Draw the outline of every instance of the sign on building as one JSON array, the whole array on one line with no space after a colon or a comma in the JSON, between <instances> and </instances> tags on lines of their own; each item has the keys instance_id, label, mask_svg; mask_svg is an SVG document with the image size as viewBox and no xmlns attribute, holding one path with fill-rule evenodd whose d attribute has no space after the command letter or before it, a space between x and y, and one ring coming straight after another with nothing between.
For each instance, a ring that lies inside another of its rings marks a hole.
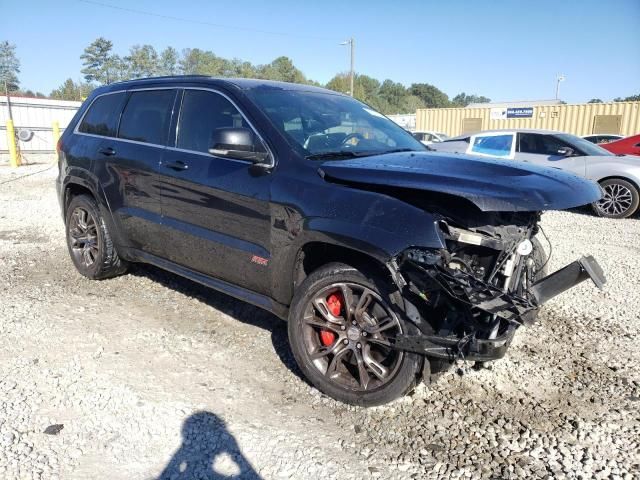
<instances>
[{"instance_id":1,"label":"sign on building","mask_svg":"<svg viewBox=\"0 0 640 480\"><path fill-rule=\"evenodd\" d=\"M491 108L490 113L490 120L500 120L514 118L529 118L533 117L533 107L508 108L501 107L497 108Z\"/></svg>"}]
</instances>

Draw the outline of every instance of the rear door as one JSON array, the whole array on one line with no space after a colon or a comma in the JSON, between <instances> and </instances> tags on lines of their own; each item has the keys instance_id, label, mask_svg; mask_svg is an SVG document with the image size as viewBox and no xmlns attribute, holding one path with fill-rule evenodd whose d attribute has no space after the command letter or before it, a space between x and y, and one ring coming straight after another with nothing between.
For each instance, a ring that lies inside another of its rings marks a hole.
<instances>
[{"instance_id":1,"label":"rear door","mask_svg":"<svg viewBox=\"0 0 640 480\"><path fill-rule=\"evenodd\" d=\"M159 236L162 230L161 221L160 189L158 171L166 147L177 90L169 88L137 90L129 92L120 119L117 138L108 138L100 148L99 169L106 196L119 227L126 237L127 247L133 248L156 255L164 256L166 245Z\"/></svg>"},{"instance_id":2,"label":"rear door","mask_svg":"<svg viewBox=\"0 0 640 480\"><path fill-rule=\"evenodd\" d=\"M582 176L586 175L586 164L585 157L578 154L568 156L563 153L564 149L570 148L575 151L575 148L569 145L553 135L536 133L522 132L518 134L518 141L515 159L536 164L541 166L561 169L569 171Z\"/></svg>"},{"instance_id":3,"label":"rear door","mask_svg":"<svg viewBox=\"0 0 640 480\"><path fill-rule=\"evenodd\" d=\"M171 245L169 260L192 269L260 293L268 293L270 265L270 240L271 220L269 203L270 197L271 173L247 161L214 156L209 151L212 135L217 128L234 127L254 128L226 95L208 89L185 89L182 94L181 107L175 130L175 146L168 148L162 163L162 214L166 230L164 236Z\"/></svg>"}]
</instances>

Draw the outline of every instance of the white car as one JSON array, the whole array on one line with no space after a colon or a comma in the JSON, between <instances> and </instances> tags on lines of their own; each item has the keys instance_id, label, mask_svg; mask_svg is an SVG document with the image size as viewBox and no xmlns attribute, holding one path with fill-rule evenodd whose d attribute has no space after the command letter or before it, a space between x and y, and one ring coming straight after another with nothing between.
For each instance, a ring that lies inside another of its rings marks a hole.
<instances>
[{"instance_id":1,"label":"white car","mask_svg":"<svg viewBox=\"0 0 640 480\"><path fill-rule=\"evenodd\" d=\"M599 216L611 218L626 218L637 212L640 204L640 160L637 156L623 155L616 155L580 137L570 134L547 130L523 130L495 130L462 135L430 146L433 150L468 154L481 157L496 157L508 160L527 162L542 166L566 170L599 183L603 189L604 197L592 206Z\"/></svg>"},{"instance_id":2,"label":"white car","mask_svg":"<svg viewBox=\"0 0 640 480\"><path fill-rule=\"evenodd\" d=\"M413 137L418 140L425 145L429 145L433 143L438 143L443 141L449 138L449 136L443 133L430 131L416 131L412 133Z\"/></svg>"},{"instance_id":3,"label":"white car","mask_svg":"<svg viewBox=\"0 0 640 480\"><path fill-rule=\"evenodd\" d=\"M624 136L616 134L592 134L581 137L595 144L609 143L615 141L622 139Z\"/></svg>"}]
</instances>

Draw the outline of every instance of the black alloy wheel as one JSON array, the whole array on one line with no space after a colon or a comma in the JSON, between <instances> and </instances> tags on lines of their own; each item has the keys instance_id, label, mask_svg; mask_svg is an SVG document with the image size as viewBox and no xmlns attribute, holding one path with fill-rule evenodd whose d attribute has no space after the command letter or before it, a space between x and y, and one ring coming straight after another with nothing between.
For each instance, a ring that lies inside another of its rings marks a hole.
<instances>
[{"instance_id":1,"label":"black alloy wheel","mask_svg":"<svg viewBox=\"0 0 640 480\"><path fill-rule=\"evenodd\" d=\"M393 296L399 294L386 288L385 283L379 279L368 278L350 266L335 263L325 266L314 272L299 286L293 301L289 318L289 338L296 361L309 381L321 391L336 399L347 403L366 406L380 405L405 394L415 383L422 366L423 358L418 355L393 349L390 339L415 327L403 320L403 313L393 306Z\"/></svg>"}]
</instances>

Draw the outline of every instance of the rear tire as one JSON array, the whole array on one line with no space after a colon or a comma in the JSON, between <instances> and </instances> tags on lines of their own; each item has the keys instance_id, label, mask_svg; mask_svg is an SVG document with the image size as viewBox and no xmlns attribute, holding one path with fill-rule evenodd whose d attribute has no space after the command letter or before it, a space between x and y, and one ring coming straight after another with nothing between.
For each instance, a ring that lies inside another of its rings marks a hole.
<instances>
[{"instance_id":1,"label":"rear tire","mask_svg":"<svg viewBox=\"0 0 640 480\"><path fill-rule=\"evenodd\" d=\"M386 339L396 333L413 333L416 326L404 321L403 313L397 305L402 305L400 294L387 280L374 276L367 276L354 268L344 264L334 263L322 267L309 275L296 291L290 310L288 328L289 340L294 357L303 374L318 390L339 401L350 404L368 407L387 403L405 394L414 387L423 363L423 357L417 354L390 349L385 346Z\"/></svg>"},{"instance_id":2,"label":"rear tire","mask_svg":"<svg viewBox=\"0 0 640 480\"><path fill-rule=\"evenodd\" d=\"M128 264L120 258L116 250L105 222L94 199L88 195L83 194L72 198L66 212L66 234L68 250L72 260L77 270L86 277L94 280L110 278L122 274L127 270Z\"/></svg>"},{"instance_id":3,"label":"rear tire","mask_svg":"<svg viewBox=\"0 0 640 480\"><path fill-rule=\"evenodd\" d=\"M604 191L604 197L599 201L592 204L593 211L600 217L618 219L630 217L637 211L640 203L640 195L636 186L628 181L617 178L603 180L600 185Z\"/></svg>"}]
</instances>

